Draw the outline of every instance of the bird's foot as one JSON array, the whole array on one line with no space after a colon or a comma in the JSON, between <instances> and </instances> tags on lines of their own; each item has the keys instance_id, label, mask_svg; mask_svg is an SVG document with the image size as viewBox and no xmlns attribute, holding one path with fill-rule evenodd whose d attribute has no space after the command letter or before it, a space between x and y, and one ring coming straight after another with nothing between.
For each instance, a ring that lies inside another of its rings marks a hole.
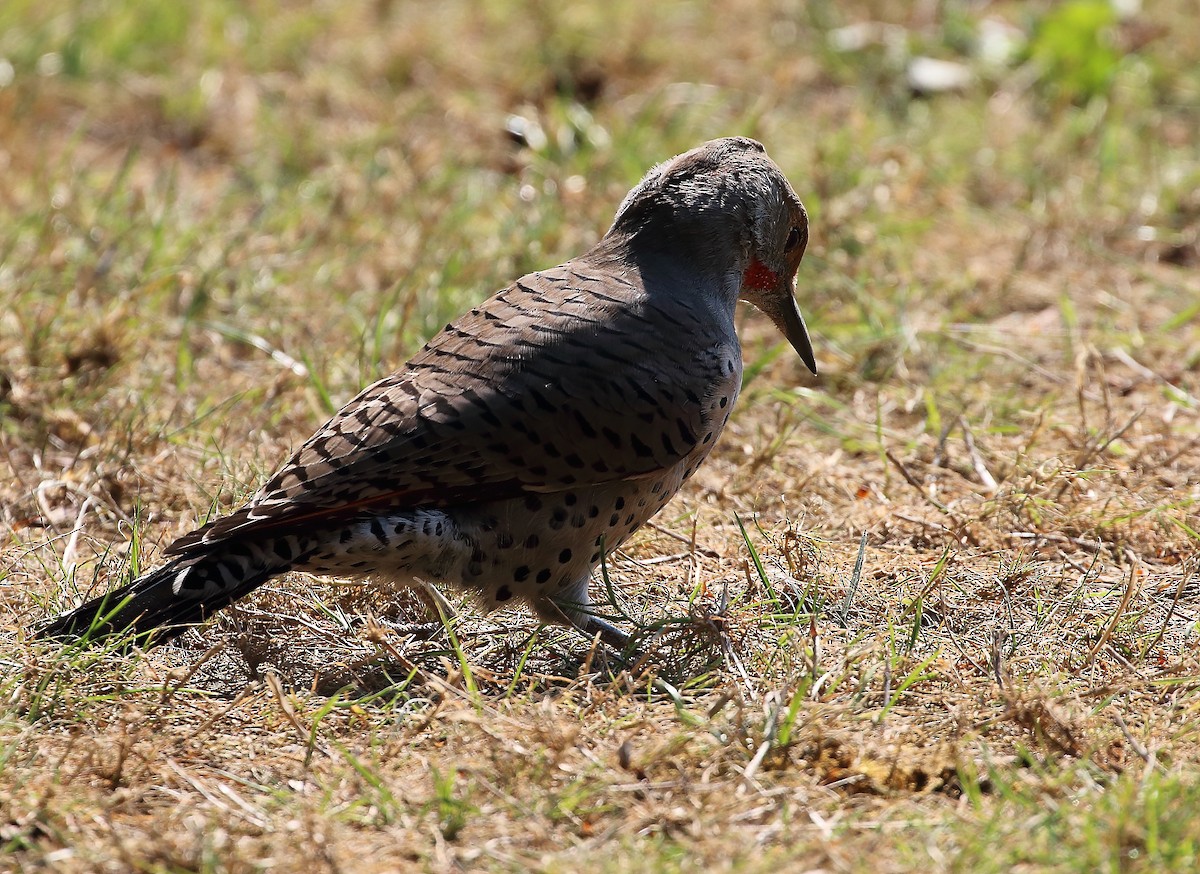
<instances>
[{"instance_id":1,"label":"bird's foot","mask_svg":"<svg viewBox=\"0 0 1200 874\"><path fill-rule=\"evenodd\" d=\"M609 622L594 615L588 614L572 625L590 640L599 634L601 641L619 653L627 652L632 641L632 636Z\"/></svg>"}]
</instances>

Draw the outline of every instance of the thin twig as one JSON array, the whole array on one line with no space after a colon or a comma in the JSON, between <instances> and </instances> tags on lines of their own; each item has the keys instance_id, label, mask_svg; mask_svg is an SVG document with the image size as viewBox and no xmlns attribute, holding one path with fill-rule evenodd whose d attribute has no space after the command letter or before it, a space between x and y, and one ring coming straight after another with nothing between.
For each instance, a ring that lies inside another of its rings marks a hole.
<instances>
[{"instance_id":1,"label":"thin twig","mask_svg":"<svg viewBox=\"0 0 1200 874\"><path fill-rule=\"evenodd\" d=\"M1031 532L1015 531L1008 532L1008 536L1020 539L1041 540L1060 543L1067 543L1094 551L1101 551L1105 546L1104 542L1094 541L1048 532Z\"/></svg>"},{"instance_id":2,"label":"thin twig","mask_svg":"<svg viewBox=\"0 0 1200 874\"><path fill-rule=\"evenodd\" d=\"M1141 743L1134 738L1122 716L1119 713L1114 715L1114 721L1122 732L1127 741L1136 754L1148 765L1154 765L1154 758Z\"/></svg>"},{"instance_id":3,"label":"thin twig","mask_svg":"<svg viewBox=\"0 0 1200 874\"><path fill-rule=\"evenodd\" d=\"M1176 610L1185 587L1194 571L1188 570L1181 578L1177 586L1169 609L1155 638L1142 653L1143 661L1165 636L1167 627Z\"/></svg>"},{"instance_id":4,"label":"thin twig","mask_svg":"<svg viewBox=\"0 0 1200 874\"><path fill-rule=\"evenodd\" d=\"M652 529L664 535L691 546L692 542L691 538L668 529L660 525L653 521L648 521L644 526ZM702 547L697 547L697 551L704 556L711 558L718 558L721 556L716 551Z\"/></svg>"},{"instance_id":5,"label":"thin twig","mask_svg":"<svg viewBox=\"0 0 1200 874\"><path fill-rule=\"evenodd\" d=\"M999 489L998 483L988 469L976 445L973 434L964 417L960 416L959 423L963 433L963 438L974 469L981 482L991 495L995 495Z\"/></svg>"},{"instance_id":6,"label":"thin twig","mask_svg":"<svg viewBox=\"0 0 1200 874\"><path fill-rule=\"evenodd\" d=\"M1134 593L1138 567L1136 563L1131 563L1126 587L1120 603L1104 631L1088 653L1084 661L1084 665L1090 665L1101 648L1108 643L1120 618L1125 611Z\"/></svg>"},{"instance_id":7,"label":"thin twig","mask_svg":"<svg viewBox=\"0 0 1200 874\"><path fill-rule=\"evenodd\" d=\"M1083 452L1076 461L1075 466L1077 470L1081 470L1095 458L1103 453L1111 444L1124 435L1127 430L1141 418L1145 411L1144 407L1133 413L1131 417L1117 430L1101 443L1095 445ZM1053 496L1054 501L1059 501L1075 479L1074 475L1070 475L1065 478Z\"/></svg>"},{"instance_id":8,"label":"thin twig","mask_svg":"<svg viewBox=\"0 0 1200 874\"><path fill-rule=\"evenodd\" d=\"M1189 405L1193 407L1200 406L1200 400L1169 380L1137 361L1128 353L1124 349L1114 348L1108 352L1113 357L1145 379L1159 383L1168 388L1179 397L1186 400Z\"/></svg>"},{"instance_id":9,"label":"thin twig","mask_svg":"<svg viewBox=\"0 0 1200 874\"><path fill-rule=\"evenodd\" d=\"M954 512L944 504L931 496L926 492L922 485L900 460L889 450L885 449L885 456L897 469L905 481L928 503L943 513L956 518Z\"/></svg>"}]
</instances>

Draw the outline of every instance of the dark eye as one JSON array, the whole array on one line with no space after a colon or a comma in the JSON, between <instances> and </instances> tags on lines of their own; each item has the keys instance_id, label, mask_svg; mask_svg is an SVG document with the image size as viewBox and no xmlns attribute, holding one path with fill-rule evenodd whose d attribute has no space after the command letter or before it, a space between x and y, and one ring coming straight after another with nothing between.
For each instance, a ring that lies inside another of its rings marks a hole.
<instances>
[{"instance_id":1,"label":"dark eye","mask_svg":"<svg viewBox=\"0 0 1200 874\"><path fill-rule=\"evenodd\" d=\"M802 233L800 229L794 226L791 229L785 244L785 252L789 253L795 249L800 244L802 237Z\"/></svg>"}]
</instances>

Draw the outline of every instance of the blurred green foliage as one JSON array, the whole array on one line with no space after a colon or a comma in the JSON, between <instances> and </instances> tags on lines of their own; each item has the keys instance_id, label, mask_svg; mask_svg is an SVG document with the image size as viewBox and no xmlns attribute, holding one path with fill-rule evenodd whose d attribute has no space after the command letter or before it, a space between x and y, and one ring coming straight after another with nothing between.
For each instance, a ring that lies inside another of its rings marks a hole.
<instances>
[{"instance_id":1,"label":"blurred green foliage","mask_svg":"<svg viewBox=\"0 0 1200 874\"><path fill-rule=\"evenodd\" d=\"M1082 105L1094 97L1107 95L1115 78L1122 56L1116 45L1115 35L1116 13L1108 0L1071 0L1055 6L1038 22L1029 46L1029 58L1040 67L1042 85L1053 97Z\"/></svg>"}]
</instances>

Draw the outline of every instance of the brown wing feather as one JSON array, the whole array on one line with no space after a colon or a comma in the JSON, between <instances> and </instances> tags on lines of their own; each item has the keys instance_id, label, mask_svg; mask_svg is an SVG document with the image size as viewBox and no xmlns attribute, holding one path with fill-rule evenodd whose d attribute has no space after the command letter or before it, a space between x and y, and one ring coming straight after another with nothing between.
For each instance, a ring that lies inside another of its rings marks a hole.
<instances>
[{"instance_id":1,"label":"brown wing feather","mask_svg":"<svg viewBox=\"0 0 1200 874\"><path fill-rule=\"evenodd\" d=\"M659 314L634 275L577 262L525 277L459 319L436 336L402 370L366 388L311 437L245 507L175 541L166 552L183 555L203 544L271 531L323 527L371 508L444 507L648 476L670 468L693 451L708 428L702 400L714 382L725 382L728 350L716 347L694 348L699 333L686 313ZM680 337L692 337L692 349L664 334L663 324L678 324Z\"/></svg>"}]
</instances>

